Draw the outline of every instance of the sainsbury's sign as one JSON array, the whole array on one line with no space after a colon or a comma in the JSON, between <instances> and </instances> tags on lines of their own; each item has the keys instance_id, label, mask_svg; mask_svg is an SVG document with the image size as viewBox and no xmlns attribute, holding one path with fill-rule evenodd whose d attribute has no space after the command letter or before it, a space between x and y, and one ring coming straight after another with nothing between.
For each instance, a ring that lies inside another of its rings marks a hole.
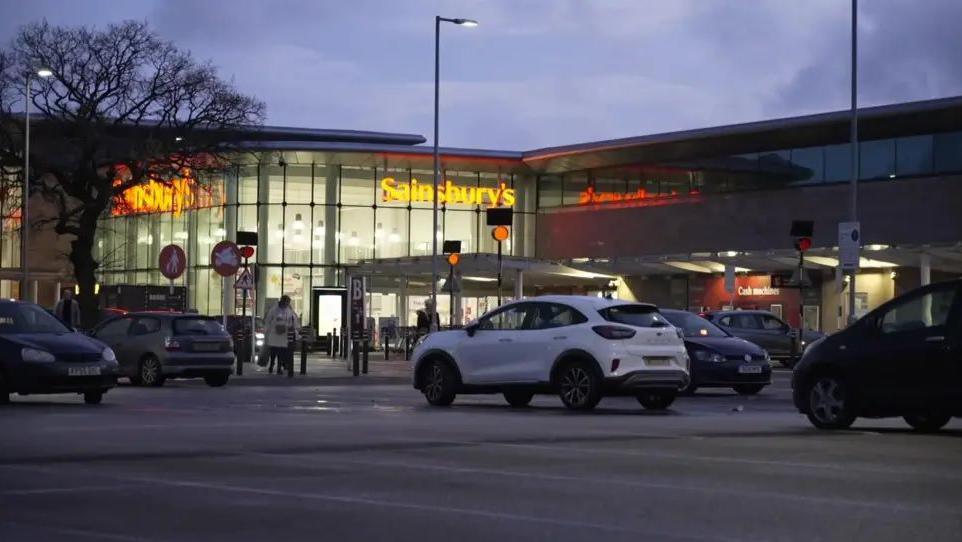
<instances>
[{"instance_id":1,"label":"sainsbury's sign","mask_svg":"<svg viewBox=\"0 0 962 542\"><path fill-rule=\"evenodd\" d=\"M448 179L437 192L438 204L459 204L498 207L512 207L516 201L516 190L508 187L504 182L500 182L497 188L469 186L460 186ZM414 178L409 182L399 182L391 177L386 177L381 180L382 202L422 202L431 203L434 197L434 188L433 183L423 183Z\"/></svg>"},{"instance_id":2,"label":"sainsbury's sign","mask_svg":"<svg viewBox=\"0 0 962 542\"><path fill-rule=\"evenodd\" d=\"M223 200L223 187L219 185L206 186L199 184L189 171L185 171L181 176L165 181L153 179L126 189L115 197L111 211L112 216L121 216L146 213L171 213L175 216L180 216L183 211L220 205ZM124 180L118 179L115 184L121 184Z\"/></svg>"}]
</instances>

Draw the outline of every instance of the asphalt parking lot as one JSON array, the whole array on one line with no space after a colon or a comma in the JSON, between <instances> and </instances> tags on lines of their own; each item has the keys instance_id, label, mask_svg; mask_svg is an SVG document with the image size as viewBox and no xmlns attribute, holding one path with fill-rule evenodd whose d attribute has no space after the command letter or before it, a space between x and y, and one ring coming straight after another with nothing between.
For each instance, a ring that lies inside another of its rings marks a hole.
<instances>
[{"instance_id":1,"label":"asphalt parking lot","mask_svg":"<svg viewBox=\"0 0 962 542\"><path fill-rule=\"evenodd\" d=\"M122 386L108 394L102 406L86 406L75 396L14 398L14 404L0 409L0 541L113 541L407 540L428 541L521 540L961 540L962 521L962 423L955 419L941 435L913 435L901 420L860 420L851 432L817 432L791 407L786 373L779 372L774 386L749 399L722 390L679 399L668 413L645 412L632 398L605 399L595 412L566 412L556 397L537 397L530 409L510 410L499 396L461 396L451 409L430 408L401 378L355 384L345 379L287 384L265 381L212 389L199 382L174 382L159 390Z\"/></svg>"}]
</instances>

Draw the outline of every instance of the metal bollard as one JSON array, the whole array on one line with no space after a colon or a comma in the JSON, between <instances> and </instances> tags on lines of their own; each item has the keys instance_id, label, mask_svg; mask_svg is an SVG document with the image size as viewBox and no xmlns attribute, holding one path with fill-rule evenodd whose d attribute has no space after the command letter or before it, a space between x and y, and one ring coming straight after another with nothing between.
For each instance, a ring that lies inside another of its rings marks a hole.
<instances>
[{"instance_id":1,"label":"metal bollard","mask_svg":"<svg viewBox=\"0 0 962 542\"><path fill-rule=\"evenodd\" d=\"M352 341L352 366L353 376L359 376L360 372L359 361L360 352L359 351L359 341Z\"/></svg>"},{"instance_id":2,"label":"metal bollard","mask_svg":"<svg viewBox=\"0 0 962 542\"><path fill-rule=\"evenodd\" d=\"M411 337L409 336L405 336L404 343L404 353L406 361L410 361L412 352L411 345Z\"/></svg>"},{"instance_id":3,"label":"metal bollard","mask_svg":"<svg viewBox=\"0 0 962 542\"><path fill-rule=\"evenodd\" d=\"M367 375L368 371L369 351L369 340L365 339L362 343L362 373Z\"/></svg>"},{"instance_id":4,"label":"metal bollard","mask_svg":"<svg viewBox=\"0 0 962 542\"><path fill-rule=\"evenodd\" d=\"M389 339L386 335L383 339L384 345L384 357L385 361L389 361L390 348L390 344Z\"/></svg>"},{"instance_id":5,"label":"metal bollard","mask_svg":"<svg viewBox=\"0 0 962 542\"><path fill-rule=\"evenodd\" d=\"M333 340L334 342L334 337L331 333L327 333L327 353L328 357L333 357L334 353L334 347Z\"/></svg>"},{"instance_id":6,"label":"metal bollard","mask_svg":"<svg viewBox=\"0 0 962 542\"><path fill-rule=\"evenodd\" d=\"M307 345L306 341L302 336L301 346L300 369L300 375L306 375L307 367Z\"/></svg>"}]
</instances>

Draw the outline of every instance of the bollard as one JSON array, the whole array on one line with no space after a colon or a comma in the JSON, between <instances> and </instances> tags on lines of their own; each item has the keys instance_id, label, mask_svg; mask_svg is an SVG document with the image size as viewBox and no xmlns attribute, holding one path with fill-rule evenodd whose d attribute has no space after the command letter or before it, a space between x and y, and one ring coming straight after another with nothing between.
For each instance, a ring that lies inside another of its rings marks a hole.
<instances>
[{"instance_id":1,"label":"bollard","mask_svg":"<svg viewBox=\"0 0 962 542\"><path fill-rule=\"evenodd\" d=\"M335 338L331 333L327 333L327 353L328 357L333 357L335 351L333 342Z\"/></svg>"},{"instance_id":2,"label":"bollard","mask_svg":"<svg viewBox=\"0 0 962 542\"><path fill-rule=\"evenodd\" d=\"M360 359L359 358L360 354L359 349L359 341L352 341L351 346L352 344L351 352L352 350L352 366L353 376L359 376L359 363Z\"/></svg>"},{"instance_id":3,"label":"bollard","mask_svg":"<svg viewBox=\"0 0 962 542\"><path fill-rule=\"evenodd\" d=\"M362 373L367 375L368 371L369 351L369 339L364 339L362 343Z\"/></svg>"},{"instance_id":4,"label":"bollard","mask_svg":"<svg viewBox=\"0 0 962 542\"><path fill-rule=\"evenodd\" d=\"M405 336L404 343L404 353L406 361L410 361L412 352L411 351L411 337L409 336Z\"/></svg>"},{"instance_id":5,"label":"bollard","mask_svg":"<svg viewBox=\"0 0 962 542\"><path fill-rule=\"evenodd\" d=\"M383 340L384 344L384 357L385 361L388 361L389 359L390 348L389 339L386 335Z\"/></svg>"},{"instance_id":6,"label":"bollard","mask_svg":"<svg viewBox=\"0 0 962 542\"><path fill-rule=\"evenodd\" d=\"M347 334L343 331L346 331L342 329L340 347L341 345L341 355L343 359L348 360L348 346L349 344Z\"/></svg>"},{"instance_id":7,"label":"bollard","mask_svg":"<svg viewBox=\"0 0 962 542\"><path fill-rule=\"evenodd\" d=\"M300 368L300 375L306 375L307 367L307 349L306 340L302 337L301 345Z\"/></svg>"}]
</instances>

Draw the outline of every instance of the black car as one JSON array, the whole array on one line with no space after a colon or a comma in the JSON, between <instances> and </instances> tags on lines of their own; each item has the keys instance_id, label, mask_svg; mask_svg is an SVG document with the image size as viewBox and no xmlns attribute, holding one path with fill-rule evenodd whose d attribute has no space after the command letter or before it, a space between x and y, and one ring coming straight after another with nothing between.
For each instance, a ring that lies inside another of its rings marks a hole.
<instances>
[{"instance_id":1,"label":"black car","mask_svg":"<svg viewBox=\"0 0 962 542\"><path fill-rule=\"evenodd\" d=\"M4 299L0 304L0 403L8 402L11 393L27 394L81 393L88 404L100 403L104 394L116 385L118 363L113 351L100 342L70 329L38 305Z\"/></svg>"},{"instance_id":2,"label":"black car","mask_svg":"<svg viewBox=\"0 0 962 542\"><path fill-rule=\"evenodd\" d=\"M889 301L845 329L810 345L793 372L794 405L819 429L841 429L849 427L857 417L886 417L901 416L914 428L921 431L939 430L954 416L962 416L962 279L925 286Z\"/></svg>"},{"instance_id":3,"label":"black car","mask_svg":"<svg viewBox=\"0 0 962 542\"><path fill-rule=\"evenodd\" d=\"M766 350L772 358L780 360L787 367L792 367L799 357L799 346L795 345L797 331L771 312L759 310L732 310L708 313L705 317L732 335L745 339L756 344ZM812 330L803 330L800 347L802 351L811 343L823 337L823 333Z\"/></svg>"},{"instance_id":4,"label":"black car","mask_svg":"<svg viewBox=\"0 0 962 542\"><path fill-rule=\"evenodd\" d=\"M683 393L694 393L698 387L730 387L742 395L755 395L771 382L771 369L767 352L755 344L740 338L735 337L700 316L689 312L678 310L661 309L660 311L671 324L683 331L685 344L690 360L690 383Z\"/></svg>"}]
</instances>

